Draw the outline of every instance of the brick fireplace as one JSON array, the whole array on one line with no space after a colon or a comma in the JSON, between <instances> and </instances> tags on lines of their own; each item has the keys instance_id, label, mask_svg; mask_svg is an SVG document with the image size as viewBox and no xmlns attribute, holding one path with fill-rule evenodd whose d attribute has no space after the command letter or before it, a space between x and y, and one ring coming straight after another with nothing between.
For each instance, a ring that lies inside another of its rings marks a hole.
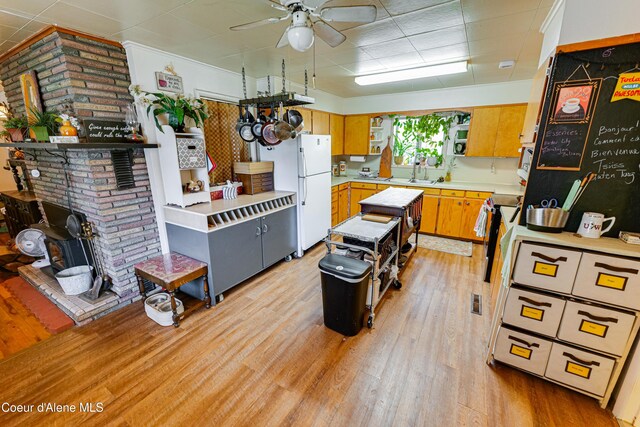
<instances>
[{"instance_id":1,"label":"brick fireplace","mask_svg":"<svg viewBox=\"0 0 640 427\"><path fill-rule=\"evenodd\" d=\"M20 269L20 274L49 297L78 323L84 323L131 302L139 296L132 265L161 252L160 242L144 150L140 148L118 148L132 151L134 184L133 188L118 190L112 159L112 148L96 148L82 143L63 150L45 150L47 143L35 149L25 149L25 164L30 171L37 169L41 174L30 178L37 198L67 208L67 194L73 210L85 214L99 236L96 241L102 255L105 272L112 280L112 290L97 301L90 301L77 297L64 295L54 279L29 266ZM44 110L59 111L63 108L80 118L124 118L125 107L134 100L128 93L130 80L125 52L118 43L52 26L8 52L0 56L0 74L12 112L20 114L25 111L19 82L20 74L34 70L39 84ZM69 186L64 176L68 170Z\"/></svg>"}]
</instances>

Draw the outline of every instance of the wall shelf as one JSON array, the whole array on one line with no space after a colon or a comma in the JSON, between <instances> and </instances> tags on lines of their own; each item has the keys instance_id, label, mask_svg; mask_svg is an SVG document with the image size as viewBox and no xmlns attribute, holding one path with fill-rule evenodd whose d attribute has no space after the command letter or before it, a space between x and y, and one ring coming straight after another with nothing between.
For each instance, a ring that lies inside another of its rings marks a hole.
<instances>
[{"instance_id":1,"label":"wall shelf","mask_svg":"<svg viewBox=\"0 0 640 427\"><path fill-rule=\"evenodd\" d=\"M14 148L36 150L97 150L120 149L135 149L158 148L159 144L139 143L51 143L43 142L41 143L27 142L21 143L0 143L0 148Z\"/></svg>"}]
</instances>

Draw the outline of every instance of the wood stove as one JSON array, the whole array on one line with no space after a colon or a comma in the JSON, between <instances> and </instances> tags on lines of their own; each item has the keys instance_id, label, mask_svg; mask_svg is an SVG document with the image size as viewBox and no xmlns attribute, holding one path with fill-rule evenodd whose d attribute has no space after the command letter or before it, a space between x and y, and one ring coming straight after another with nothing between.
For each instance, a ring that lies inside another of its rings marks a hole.
<instances>
[{"instance_id":1,"label":"wood stove","mask_svg":"<svg viewBox=\"0 0 640 427\"><path fill-rule=\"evenodd\" d=\"M75 238L70 234L66 228L66 218L72 213L69 209L49 202L41 201L47 220L47 224L37 224L32 227L43 231L46 237L45 243L51 264L51 268L54 274L64 269L87 264L93 266L94 264L88 244L85 240ZM75 213L81 217L82 221L86 221L86 215L76 212Z\"/></svg>"}]
</instances>

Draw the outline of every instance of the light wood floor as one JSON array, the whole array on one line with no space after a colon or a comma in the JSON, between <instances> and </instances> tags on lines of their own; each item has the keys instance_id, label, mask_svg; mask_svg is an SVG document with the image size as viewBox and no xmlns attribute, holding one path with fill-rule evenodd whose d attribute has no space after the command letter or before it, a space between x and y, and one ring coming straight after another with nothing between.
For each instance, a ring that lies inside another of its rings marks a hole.
<instances>
[{"instance_id":1,"label":"light wood floor","mask_svg":"<svg viewBox=\"0 0 640 427\"><path fill-rule=\"evenodd\" d=\"M431 426L615 426L611 414L600 409L594 400L504 366L488 367L483 360L490 321L489 308L485 306L483 316L469 314L470 292L482 293L489 302L489 288L481 280L481 247L475 246L473 259L419 249L403 276L404 287L399 291L391 290L379 310L374 329L365 329L355 338L345 338L323 326L318 260L324 255L320 245L303 258L279 265L230 293L222 303L208 311L202 310L183 322L179 329L159 327L145 316L140 302L83 327L71 329L0 362L0 402L78 404L82 402L103 402L104 412L97 414L0 414L0 425L78 424L95 425L208 425Z\"/></svg>"},{"instance_id":2,"label":"light wood floor","mask_svg":"<svg viewBox=\"0 0 640 427\"><path fill-rule=\"evenodd\" d=\"M5 358L50 337L51 333L47 331L44 325L12 295L2 283L0 283L0 359ZM2 415L0 412L0 420Z\"/></svg>"}]
</instances>

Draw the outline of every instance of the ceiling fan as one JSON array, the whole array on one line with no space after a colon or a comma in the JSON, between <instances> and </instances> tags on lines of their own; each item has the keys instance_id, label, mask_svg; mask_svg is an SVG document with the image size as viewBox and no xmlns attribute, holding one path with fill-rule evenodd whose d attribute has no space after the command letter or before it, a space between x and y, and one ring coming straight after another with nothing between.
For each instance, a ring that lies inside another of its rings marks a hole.
<instances>
[{"instance_id":1,"label":"ceiling fan","mask_svg":"<svg viewBox=\"0 0 640 427\"><path fill-rule=\"evenodd\" d=\"M293 49L303 52L309 49L313 44L315 34L333 48L346 41L346 36L331 26L328 22L345 22L368 23L375 21L377 10L375 5L332 7L321 8L329 0L280 0L279 2L271 0L262 0L276 9L288 13L284 16L269 18L229 28L234 31L254 28L264 25L284 21L291 18L291 22L275 47L281 48L289 44Z\"/></svg>"}]
</instances>

